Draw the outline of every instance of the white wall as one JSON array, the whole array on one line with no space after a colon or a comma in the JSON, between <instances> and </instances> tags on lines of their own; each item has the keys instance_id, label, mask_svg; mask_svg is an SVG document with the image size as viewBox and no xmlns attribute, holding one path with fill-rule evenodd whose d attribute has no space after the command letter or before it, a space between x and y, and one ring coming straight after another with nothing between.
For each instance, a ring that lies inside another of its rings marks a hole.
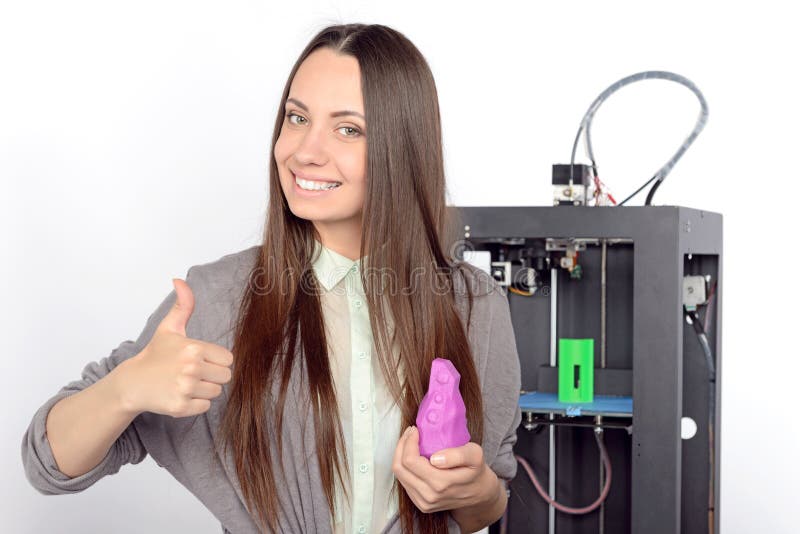
<instances>
[{"instance_id":1,"label":"white wall","mask_svg":"<svg viewBox=\"0 0 800 534\"><path fill-rule=\"evenodd\" d=\"M673 1L657 6L637 2L481 3L474 10L462 4L408 1L373 6L366 2L287 2L284 7L265 2L27 2L4 2L0 8L0 246L7 261L0 262L3 386L2 472L5 480L0 491L4 531L35 533L64 532L219 532L219 523L194 497L149 459L76 495L45 499L27 484L20 464L20 439L34 411L64 384L79 377L84 363L104 357L123 340L137 336L147 317L188 267L258 243L266 202L267 150L281 89L293 61L316 30L335 22L371 22L387 24L406 34L428 58L436 79L442 108L451 204L465 205L547 205L550 198L550 164L567 161L578 123L589 104L609 83L640 70L667 69L692 79L710 103L709 124L657 193L655 203L702 208L724 213L725 276L722 480L722 528L725 533L790 532L794 525L799 437L792 416L797 397L797 347L788 316L796 305L793 203L798 115L795 18L776 2L761 2L759 9ZM674 83L649 81L620 90L598 112L593 133L602 178L621 199L669 158L693 125L699 108L693 94Z\"/></svg>"}]
</instances>

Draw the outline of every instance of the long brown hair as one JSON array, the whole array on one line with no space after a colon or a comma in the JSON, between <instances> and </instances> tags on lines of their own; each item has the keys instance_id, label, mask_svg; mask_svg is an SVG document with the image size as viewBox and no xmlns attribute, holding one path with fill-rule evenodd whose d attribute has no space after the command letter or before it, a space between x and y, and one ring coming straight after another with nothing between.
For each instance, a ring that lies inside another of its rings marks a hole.
<instances>
[{"instance_id":1,"label":"long brown hair","mask_svg":"<svg viewBox=\"0 0 800 534\"><path fill-rule=\"evenodd\" d=\"M467 328L457 312L454 285L456 273L466 276L463 263L446 257L442 240L456 221L448 216L437 91L430 68L418 49L402 34L384 25L345 24L324 28L314 37L294 64L285 86L273 132L271 154L282 129L284 107L294 75L303 61L314 50L322 46L355 57L359 62L367 128L366 192L360 257L369 254L360 273L365 290L377 359L392 395L403 413L401 429L414 424L419 405L427 389L431 364L436 356L450 359L461 374L460 391L464 399L472 442L483 443L483 408L480 385L467 337ZM292 371L304 373L312 408L319 468L330 512L334 510L334 473L343 481L344 442L338 410L322 408L337 406L317 283L312 270L316 231L311 221L296 217L290 210L280 184L276 160L271 156L269 203L262 244L238 310L232 351L235 356L229 397L220 432L225 448L233 447L236 469L247 507L260 525L277 531L278 508L269 439L270 427L277 430L278 455L282 456L282 426L286 392ZM403 532L412 532L415 515L423 532L447 532L447 512L421 513L395 479ZM269 291L258 291L265 284L253 282L256 275L275 282ZM277 401L268 397L274 380L281 381ZM465 286L471 315L473 294L468 282ZM298 341L302 349L299 363L294 361ZM386 273L390 273L390 290L384 294ZM387 315L394 324L391 340L387 326ZM397 344L400 360L395 361L391 346Z\"/></svg>"}]
</instances>

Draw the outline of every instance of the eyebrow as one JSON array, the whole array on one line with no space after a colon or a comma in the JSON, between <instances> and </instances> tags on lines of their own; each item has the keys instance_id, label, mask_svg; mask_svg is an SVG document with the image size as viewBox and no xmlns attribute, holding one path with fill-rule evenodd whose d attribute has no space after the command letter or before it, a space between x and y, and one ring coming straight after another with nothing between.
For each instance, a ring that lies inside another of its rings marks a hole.
<instances>
[{"instance_id":1,"label":"eyebrow","mask_svg":"<svg viewBox=\"0 0 800 534\"><path fill-rule=\"evenodd\" d=\"M357 116L365 120L364 116L360 113L350 110L342 110L336 111L330 114L331 117L338 117L342 116L351 115ZM310 112L307 106L298 100L293 98L287 98L287 103L291 102L295 104L299 107L306 112Z\"/></svg>"}]
</instances>

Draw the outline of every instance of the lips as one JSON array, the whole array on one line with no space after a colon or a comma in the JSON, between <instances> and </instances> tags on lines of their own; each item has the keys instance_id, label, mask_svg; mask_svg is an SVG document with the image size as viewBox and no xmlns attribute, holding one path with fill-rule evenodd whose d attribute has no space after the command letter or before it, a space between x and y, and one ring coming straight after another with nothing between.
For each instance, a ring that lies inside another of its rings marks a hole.
<instances>
[{"instance_id":1,"label":"lips","mask_svg":"<svg viewBox=\"0 0 800 534\"><path fill-rule=\"evenodd\" d=\"M298 178L293 179L294 185L293 184L294 194L301 197L312 198L330 194L341 187L341 182L337 185L328 187L320 185L318 189L305 189L301 187L300 182L307 184L311 183L298 177Z\"/></svg>"},{"instance_id":2,"label":"lips","mask_svg":"<svg viewBox=\"0 0 800 534\"><path fill-rule=\"evenodd\" d=\"M333 180L321 177L306 174L289 169L293 176L293 178L299 178L310 181L322 182L331 183L342 183L338 180Z\"/></svg>"}]
</instances>

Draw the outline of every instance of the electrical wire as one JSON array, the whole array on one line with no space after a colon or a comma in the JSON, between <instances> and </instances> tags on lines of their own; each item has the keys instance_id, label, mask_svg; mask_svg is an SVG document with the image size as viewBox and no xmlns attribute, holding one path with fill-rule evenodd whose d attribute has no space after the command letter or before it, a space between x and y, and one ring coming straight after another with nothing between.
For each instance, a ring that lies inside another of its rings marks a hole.
<instances>
[{"instance_id":1,"label":"electrical wire","mask_svg":"<svg viewBox=\"0 0 800 534\"><path fill-rule=\"evenodd\" d=\"M596 161L592 148L590 136L591 124L595 114L603 102L612 94L624 86L639 81L649 79L661 79L679 83L690 89L697 97L700 102L701 108L700 114L692 131L669 161L665 164L642 187L616 206L621 206L655 179L656 182L648 195L645 205L650 205L654 194L660 184L703 129L707 121L708 115L708 108L707 103L703 95L693 82L682 76L668 71L644 71L626 77L614 83L601 93L590 106L582 119L573 144L570 162L570 186L573 186L575 157L579 140L584 131L585 148L595 174L597 169ZM584 205L586 200L584 190Z\"/></svg>"},{"instance_id":2,"label":"electrical wire","mask_svg":"<svg viewBox=\"0 0 800 534\"><path fill-rule=\"evenodd\" d=\"M716 289L717 282L716 280L712 286L711 286L708 297L704 306L705 310L703 317L703 330L708 333L708 324L710 312L710 305L714 298L715 289Z\"/></svg>"},{"instance_id":3,"label":"electrical wire","mask_svg":"<svg viewBox=\"0 0 800 534\"><path fill-rule=\"evenodd\" d=\"M613 195L608 191L605 183L600 179L595 170L593 170L594 179L595 187L595 205L599 207L600 198L603 192L608 196L609 201L616 205L617 203Z\"/></svg>"},{"instance_id":4,"label":"electrical wire","mask_svg":"<svg viewBox=\"0 0 800 534\"><path fill-rule=\"evenodd\" d=\"M696 333L705 357L708 371L709 388L708 409L708 435L709 465L708 498L708 530L710 534L714 534L714 512L715 508L714 495L715 464L714 451L714 436L716 381L716 372L713 355L704 327L696 311L686 311L687 320L691 323Z\"/></svg>"},{"instance_id":5,"label":"electrical wire","mask_svg":"<svg viewBox=\"0 0 800 534\"><path fill-rule=\"evenodd\" d=\"M656 174L646 182L630 195L617 205L620 206L624 205L628 200L629 200L635 196L648 185L652 182L657 179L658 175Z\"/></svg>"},{"instance_id":6,"label":"electrical wire","mask_svg":"<svg viewBox=\"0 0 800 534\"><path fill-rule=\"evenodd\" d=\"M522 290L516 288L512 286L509 286L508 290L513 293L521 296L525 296L527 297L535 295L535 291L530 291L526 292Z\"/></svg>"},{"instance_id":7,"label":"electrical wire","mask_svg":"<svg viewBox=\"0 0 800 534\"><path fill-rule=\"evenodd\" d=\"M588 506L579 508L570 507L557 502L544 491L533 470L526 460L519 455L515 455L516 458L526 471L540 496L550 505L562 512L577 515L590 513L602 504L607 497L611 486L612 472L610 459L602 438L603 428L597 427L594 431L596 441L601 454L602 460L606 470L607 476L604 487L600 495L595 502Z\"/></svg>"},{"instance_id":8,"label":"electrical wire","mask_svg":"<svg viewBox=\"0 0 800 534\"><path fill-rule=\"evenodd\" d=\"M711 382L715 382L715 367L712 352L705 332L703 326L703 324L695 310L687 313L696 332L705 356L707 365L709 372L709 379Z\"/></svg>"},{"instance_id":9,"label":"electrical wire","mask_svg":"<svg viewBox=\"0 0 800 534\"><path fill-rule=\"evenodd\" d=\"M654 183L652 188L649 191L645 201L645 205L647 206L651 205L653 196L663 180L659 180Z\"/></svg>"}]
</instances>

